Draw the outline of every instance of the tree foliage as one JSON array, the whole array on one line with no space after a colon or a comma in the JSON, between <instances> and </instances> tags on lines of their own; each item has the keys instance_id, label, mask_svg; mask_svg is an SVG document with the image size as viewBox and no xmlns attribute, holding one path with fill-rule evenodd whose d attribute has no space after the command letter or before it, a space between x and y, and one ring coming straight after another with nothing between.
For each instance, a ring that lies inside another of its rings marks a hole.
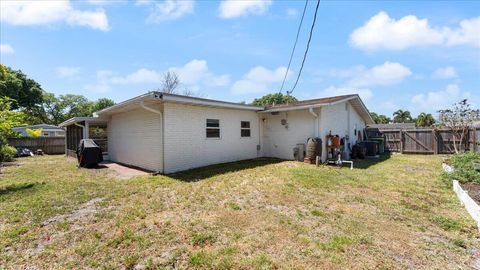
<instances>
[{"instance_id":1,"label":"tree foliage","mask_svg":"<svg viewBox=\"0 0 480 270\"><path fill-rule=\"evenodd\" d=\"M463 151L463 142L473 121L480 119L480 110L471 108L467 98L459 102L454 104L451 108L443 109L438 111L440 115L439 117L440 125L451 129L452 131L454 149L457 154Z\"/></svg>"},{"instance_id":2,"label":"tree foliage","mask_svg":"<svg viewBox=\"0 0 480 270\"><path fill-rule=\"evenodd\" d=\"M271 106L274 104L283 104L293 102L297 102L298 100L294 97L289 95L285 95L281 93L271 93L273 94L268 94L261 97L253 100L252 105L261 106Z\"/></svg>"},{"instance_id":3,"label":"tree foliage","mask_svg":"<svg viewBox=\"0 0 480 270\"><path fill-rule=\"evenodd\" d=\"M24 124L25 117L24 113L12 110L12 105L14 101L12 99L5 97L0 97L0 169L3 161L11 161L16 150L7 144L7 138L14 137L18 137L20 134L13 132L12 128Z\"/></svg>"},{"instance_id":4,"label":"tree foliage","mask_svg":"<svg viewBox=\"0 0 480 270\"><path fill-rule=\"evenodd\" d=\"M430 113L426 113L422 112L417 117L415 122L417 127L429 127L435 124L435 118Z\"/></svg>"},{"instance_id":5,"label":"tree foliage","mask_svg":"<svg viewBox=\"0 0 480 270\"><path fill-rule=\"evenodd\" d=\"M44 92L40 84L34 80L29 78L20 70L12 70L11 68L1 65L0 67L1 71L0 82L0 97L7 97L15 101L10 104L11 108L15 110L20 109L32 110L43 102L43 96Z\"/></svg>"},{"instance_id":6,"label":"tree foliage","mask_svg":"<svg viewBox=\"0 0 480 270\"><path fill-rule=\"evenodd\" d=\"M413 119L410 112L406 110L405 111L400 109L400 110L395 111L393 114L394 117L393 120L394 123L409 123L413 122Z\"/></svg>"},{"instance_id":7,"label":"tree foliage","mask_svg":"<svg viewBox=\"0 0 480 270\"><path fill-rule=\"evenodd\" d=\"M15 102L11 99L6 97L0 97L0 138L4 138L19 137L18 133L13 132L12 128L26 124L25 123L25 114L22 112L12 110L12 104Z\"/></svg>"},{"instance_id":8,"label":"tree foliage","mask_svg":"<svg viewBox=\"0 0 480 270\"><path fill-rule=\"evenodd\" d=\"M376 124L387 124L392 121L391 120L390 118L384 115L380 115L374 112L370 112L370 114L372 118Z\"/></svg>"},{"instance_id":9,"label":"tree foliage","mask_svg":"<svg viewBox=\"0 0 480 270\"><path fill-rule=\"evenodd\" d=\"M29 113L29 123L32 124L43 123L57 125L64 121L74 117L92 116L93 113L115 104L114 101L106 98L102 98L96 101L91 101L81 95L72 95L74 94L61 95L57 97L51 93L45 93L44 97L44 101L41 106L37 108L34 112Z\"/></svg>"}]
</instances>

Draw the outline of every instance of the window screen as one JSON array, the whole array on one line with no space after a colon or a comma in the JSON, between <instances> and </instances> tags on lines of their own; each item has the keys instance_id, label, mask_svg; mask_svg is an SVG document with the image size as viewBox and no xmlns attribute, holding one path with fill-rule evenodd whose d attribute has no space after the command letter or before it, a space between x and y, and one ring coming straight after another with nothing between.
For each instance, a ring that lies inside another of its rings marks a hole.
<instances>
[{"instance_id":1,"label":"window screen","mask_svg":"<svg viewBox=\"0 0 480 270\"><path fill-rule=\"evenodd\" d=\"M209 138L220 138L220 124L218 119L206 119L206 137Z\"/></svg>"},{"instance_id":2,"label":"window screen","mask_svg":"<svg viewBox=\"0 0 480 270\"><path fill-rule=\"evenodd\" d=\"M241 137L249 137L251 136L250 121L241 121Z\"/></svg>"}]
</instances>

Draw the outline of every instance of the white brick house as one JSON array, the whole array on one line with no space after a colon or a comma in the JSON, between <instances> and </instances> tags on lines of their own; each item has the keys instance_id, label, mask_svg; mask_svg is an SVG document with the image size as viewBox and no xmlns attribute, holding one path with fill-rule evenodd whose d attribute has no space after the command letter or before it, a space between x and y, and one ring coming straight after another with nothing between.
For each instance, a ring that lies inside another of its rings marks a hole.
<instances>
[{"instance_id":1,"label":"white brick house","mask_svg":"<svg viewBox=\"0 0 480 270\"><path fill-rule=\"evenodd\" d=\"M73 150L79 138L69 134L69 127L87 139L91 123L106 125L108 137L108 158L112 161L163 173L170 173L208 165L260 157L273 157L285 159L293 159L293 148L299 143L305 143L309 137L325 137L330 131L343 137L348 134L349 142L355 143L357 131L363 130L366 125L374 122L358 95L350 95L311 100L265 108L260 106L256 106L155 92L150 92L97 112L94 118L73 118L60 125L67 128L67 152Z\"/></svg>"}]
</instances>

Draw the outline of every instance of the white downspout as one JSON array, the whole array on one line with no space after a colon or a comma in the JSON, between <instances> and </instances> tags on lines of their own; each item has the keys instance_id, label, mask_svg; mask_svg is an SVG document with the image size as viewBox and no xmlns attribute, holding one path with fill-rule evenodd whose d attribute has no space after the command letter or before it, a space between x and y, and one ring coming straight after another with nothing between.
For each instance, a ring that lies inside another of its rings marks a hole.
<instances>
[{"instance_id":1,"label":"white downspout","mask_svg":"<svg viewBox=\"0 0 480 270\"><path fill-rule=\"evenodd\" d=\"M75 125L82 128L82 131L84 139L87 139L86 136L85 126L81 125L77 123L72 123Z\"/></svg>"},{"instance_id":2,"label":"white downspout","mask_svg":"<svg viewBox=\"0 0 480 270\"><path fill-rule=\"evenodd\" d=\"M315 132L315 137L316 137L320 136L317 134L319 133L318 130L319 130L318 125L318 115L313 111L313 107L310 107L309 109L309 113L312 114L315 118L314 126Z\"/></svg>"},{"instance_id":3,"label":"white downspout","mask_svg":"<svg viewBox=\"0 0 480 270\"><path fill-rule=\"evenodd\" d=\"M162 112L158 110L151 108L145 105L143 99L140 103L140 106L144 109L148 111L152 112L161 116L161 123L162 141L162 154L161 152L162 158L162 174L165 170L164 164L165 166L164 154L165 150L164 149L165 146L164 141L164 117Z\"/></svg>"}]
</instances>

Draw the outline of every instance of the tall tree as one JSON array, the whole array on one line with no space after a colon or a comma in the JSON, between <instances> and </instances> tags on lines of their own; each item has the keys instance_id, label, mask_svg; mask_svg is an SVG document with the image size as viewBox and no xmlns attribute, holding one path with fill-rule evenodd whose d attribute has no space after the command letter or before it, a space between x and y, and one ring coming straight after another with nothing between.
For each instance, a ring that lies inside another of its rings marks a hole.
<instances>
[{"instance_id":1,"label":"tall tree","mask_svg":"<svg viewBox=\"0 0 480 270\"><path fill-rule=\"evenodd\" d=\"M114 105L116 103L112 100L107 98L101 98L94 102L93 101L92 109L92 113L95 112L97 112L101 110Z\"/></svg>"},{"instance_id":2,"label":"tall tree","mask_svg":"<svg viewBox=\"0 0 480 270\"><path fill-rule=\"evenodd\" d=\"M5 97L0 97L0 170L4 161L9 161L13 159L14 154L16 150L8 145L7 138L13 137L17 137L19 135L17 133L13 132L12 128L23 124L25 115L21 112L11 110L13 102L13 100L9 98Z\"/></svg>"},{"instance_id":3,"label":"tall tree","mask_svg":"<svg viewBox=\"0 0 480 270\"><path fill-rule=\"evenodd\" d=\"M467 99L464 99L459 102L454 104L451 108L443 109L438 111L440 115L439 118L441 125L451 129L452 131L454 149L456 153L463 151L464 139L473 121L480 120L480 109L472 109Z\"/></svg>"},{"instance_id":4,"label":"tall tree","mask_svg":"<svg viewBox=\"0 0 480 270\"><path fill-rule=\"evenodd\" d=\"M425 113L423 112L419 114L416 119L416 126L419 127L428 127L432 126L435 122L435 120L431 113Z\"/></svg>"},{"instance_id":5,"label":"tall tree","mask_svg":"<svg viewBox=\"0 0 480 270\"><path fill-rule=\"evenodd\" d=\"M394 117L393 120L396 123L409 123L413 120L410 112L409 111L405 111L400 109L400 110L395 111L393 114Z\"/></svg>"},{"instance_id":6,"label":"tall tree","mask_svg":"<svg viewBox=\"0 0 480 270\"><path fill-rule=\"evenodd\" d=\"M372 118L376 124L388 124L391 120L391 119L384 115L380 115L374 112L370 112L370 114Z\"/></svg>"},{"instance_id":7,"label":"tall tree","mask_svg":"<svg viewBox=\"0 0 480 270\"><path fill-rule=\"evenodd\" d=\"M177 87L179 86L180 82L179 76L174 72L172 71L167 71L163 76L162 80L162 84L161 91L165 93L168 93L173 94L177 93Z\"/></svg>"},{"instance_id":8,"label":"tall tree","mask_svg":"<svg viewBox=\"0 0 480 270\"><path fill-rule=\"evenodd\" d=\"M297 102L298 100L294 97L289 95L285 95L281 93L271 93L273 94L268 94L261 97L253 100L252 105L263 106L271 106L274 104L283 104L293 102Z\"/></svg>"},{"instance_id":9,"label":"tall tree","mask_svg":"<svg viewBox=\"0 0 480 270\"><path fill-rule=\"evenodd\" d=\"M32 110L39 106L43 101L43 96L44 92L40 84L34 80L29 78L20 70L13 70L9 67L3 66L5 65L0 65L1 72L0 81L0 97L7 97L14 100L11 104L11 108L15 110L20 109Z\"/></svg>"}]
</instances>

